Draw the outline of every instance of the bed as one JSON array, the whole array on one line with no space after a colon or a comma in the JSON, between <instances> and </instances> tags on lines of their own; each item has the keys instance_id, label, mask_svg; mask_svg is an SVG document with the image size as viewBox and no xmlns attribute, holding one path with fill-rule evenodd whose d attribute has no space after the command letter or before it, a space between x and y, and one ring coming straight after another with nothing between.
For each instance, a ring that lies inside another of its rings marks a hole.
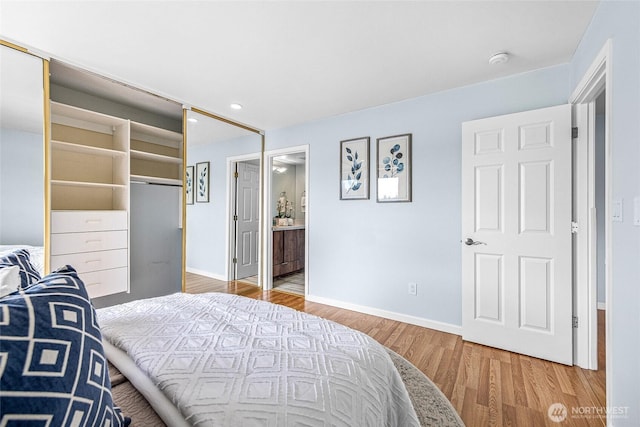
<instances>
[{"instance_id":1,"label":"bed","mask_svg":"<svg viewBox=\"0 0 640 427\"><path fill-rule=\"evenodd\" d=\"M229 294L176 294L142 300L96 310L92 306L81 279L69 265L0 299L0 424L39 416L54 425L75 421L79 425L128 425L127 414L134 417L133 425L157 425L160 418L168 426L195 425L219 426L254 425L260 426L315 425L383 426L462 425L455 411L437 389L422 400L433 407L418 419L414 406L420 393L408 394L406 374L400 367L402 359L366 335L336 323L271 303ZM118 394L127 394L125 415L117 406ZM113 364L110 376L106 359Z\"/></svg>"},{"instance_id":2,"label":"bed","mask_svg":"<svg viewBox=\"0 0 640 427\"><path fill-rule=\"evenodd\" d=\"M137 301L97 310L107 355L111 361L137 388L146 389L149 380L158 388L148 400L168 425L203 425L238 426L253 423L257 425L324 425L419 426L419 422L401 378L384 347L366 335L335 323L271 303L229 294L175 294L167 296Z\"/></svg>"}]
</instances>

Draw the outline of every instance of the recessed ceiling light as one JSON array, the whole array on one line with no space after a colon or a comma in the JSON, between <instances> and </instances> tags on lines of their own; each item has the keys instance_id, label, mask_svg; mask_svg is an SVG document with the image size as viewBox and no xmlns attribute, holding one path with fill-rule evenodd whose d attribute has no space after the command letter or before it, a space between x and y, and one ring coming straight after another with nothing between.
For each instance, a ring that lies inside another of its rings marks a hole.
<instances>
[{"instance_id":1,"label":"recessed ceiling light","mask_svg":"<svg viewBox=\"0 0 640 427\"><path fill-rule=\"evenodd\" d=\"M196 123L199 121L195 118L191 117L187 119L189 121L187 122Z\"/></svg>"},{"instance_id":2,"label":"recessed ceiling light","mask_svg":"<svg viewBox=\"0 0 640 427\"><path fill-rule=\"evenodd\" d=\"M493 65L504 63L508 62L509 58L509 54L505 52L501 52L493 55L489 58L489 63Z\"/></svg>"},{"instance_id":3,"label":"recessed ceiling light","mask_svg":"<svg viewBox=\"0 0 640 427\"><path fill-rule=\"evenodd\" d=\"M230 108L235 110L239 110L243 108L244 107L240 104L236 103L232 103L231 105L230 103Z\"/></svg>"}]
</instances>

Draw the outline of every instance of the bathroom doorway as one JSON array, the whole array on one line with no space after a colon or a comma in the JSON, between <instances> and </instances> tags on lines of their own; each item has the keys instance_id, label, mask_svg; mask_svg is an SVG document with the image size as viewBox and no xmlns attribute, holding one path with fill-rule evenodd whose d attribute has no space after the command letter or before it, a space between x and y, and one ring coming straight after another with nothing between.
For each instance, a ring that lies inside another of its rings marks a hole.
<instances>
[{"instance_id":1,"label":"bathroom doorway","mask_svg":"<svg viewBox=\"0 0 640 427\"><path fill-rule=\"evenodd\" d=\"M265 241L267 246L265 252L266 256L265 289L272 289L304 296L308 293L308 216L309 212L308 193L308 146L265 152L265 179L267 192L264 215L267 221Z\"/></svg>"}]
</instances>

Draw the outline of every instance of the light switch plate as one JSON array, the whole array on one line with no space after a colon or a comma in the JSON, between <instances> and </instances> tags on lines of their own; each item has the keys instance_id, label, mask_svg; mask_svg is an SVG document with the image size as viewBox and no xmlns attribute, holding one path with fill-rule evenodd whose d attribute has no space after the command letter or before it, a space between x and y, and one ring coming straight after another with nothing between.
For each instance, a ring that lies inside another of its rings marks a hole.
<instances>
[{"instance_id":1,"label":"light switch plate","mask_svg":"<svg viewBox=\"0 0 640 427\"><path fill-rule=\"evenodd\" d=\"M634 196L634 225L636 226L640 226L640 197L636 196L635 198Z\"/></svg>"},{"instance_id":2,"label":"light switch plate","mask_svg":"<svg viewBox=\"0 0 640 427\"><path fill-rule=\"evenodd\" d=\"M623 200L614 200L612 204L612 221L617 222L622 222L623 220Z\"/></svg>"}]
</instances>

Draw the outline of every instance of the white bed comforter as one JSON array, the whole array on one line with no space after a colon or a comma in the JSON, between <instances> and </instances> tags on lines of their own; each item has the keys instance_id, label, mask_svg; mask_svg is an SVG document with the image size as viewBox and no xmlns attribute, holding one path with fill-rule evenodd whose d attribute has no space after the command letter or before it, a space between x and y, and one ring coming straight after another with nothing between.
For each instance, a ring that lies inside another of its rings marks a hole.
<instances>
[{"instance_id":1,"label":"white bed comforter","mask_svg":"<svg viewBox=\"0 0 640 427\"><path fill-rule=\"evenodd\" d=\"M104 339L127 353L139 367L173 403L191 425L206 426L420 426L403 382L385 349L369 336L341 325L279 305L235 295L213 293L196 295L177 294L133 302L97 310Z\"/></svg>"}]
</instances>

